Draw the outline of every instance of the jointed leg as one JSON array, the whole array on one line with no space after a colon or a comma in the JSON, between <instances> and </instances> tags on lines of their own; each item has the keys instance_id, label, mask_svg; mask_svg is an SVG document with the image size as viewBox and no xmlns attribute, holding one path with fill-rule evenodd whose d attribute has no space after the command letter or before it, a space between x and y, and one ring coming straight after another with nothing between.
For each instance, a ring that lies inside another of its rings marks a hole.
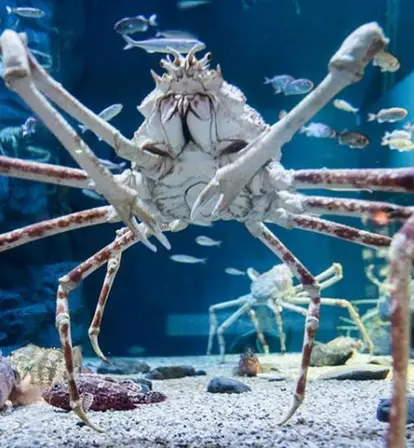
<instances>
[{"instance_id":1,"label":"jointed leg","mask_svg":"<svg viewBox=\"0 0 414 448\"><path fill-rule=\"evenodd\" d=\"M88 177L86 171L78 169L31 161L4 156L0 156L0 173L12 177L61 185L77 188L88 188L91 181Z\"/></svg>"},{"instance_id":2,"label":"jointed leg","mask_svg":"<svg viewBox=\"0 0 414 448\"><path fill-rule=\"evenodd\" d=\"M283 328L283 322L281 314L278 303L277 304L275 300L271 300L271 303L268 304L268 306L271 310L274 315L275 319L275 321L279 336L280 340L281 352L282 354L286 353L286 335Z\"/></svg>"},{"instance_id":3,"label":"jointed leg","mask_svg":"<svg viewBox=\"0 0 414 448\"><path fill-rule=\"evenodd\" d=\"M59 285L57 293L56 318L56 325L58 330L65 361L71 407L81 420L85 422L88 426L101 432L101 430L92 424L82 408L78 390L75 381L70 322L68 299L70 293L79 283L109 260L129 247L138 242L138 238L129 230L122 237L111 243L64 276L59 279Z\"/></svg>"},{"instance_id":4,"label":"jointed leg","mask_svg":"<svg viewBox=\"0 0 414 448\"><path fill-rule=\"evenodd\" d=\"M213 343L213 339L218 327L218 322L216 314L218 310L219 311L232 307L243 305L252 298L250 295L246 295L237 299L229 301L224 302L210 306L209 311L209 319L210 323L209 330L209 335L207 351L206 355L211 355Z\"/></svg>"},{"instance_id":5,"label":"jointed leg","mask_svg":"<svg viewBox=\"0 0 414 448\"><path fill-rule=\"evenodd\" d=\"M253 298L244 302L244 304L229 317L218 327L217 332L217 336L219 347L221 358L221 362L224 362L225 358L225 348L224 332L235 322L246 312L251 308L254 302Z\"/></svg>"},{"instance_id":6,"label":"jointed leg","mask_svg":"<svg viewBox=\"0 0 414 448\"><path fill-rule=\"evenodd\" d=\"M111 257L108 262L105 278L103 283L94 315L88 332L91 344L96 355L104 361L109 363L109 361L103 353L99 346L98 337L105 307L108 298L114 281L120 266L122 252L119 252ZM128 230L124 228L117 231L116 241L120 239Z\"/></svg>"},{"instance_id":7,"label":"jointed leg","mask_svg":"<svg viewBox=\"0 0 414 448\"><path fill-rule=\"evenodd\" d=\"M387 448L405 448L405 430L407 414L407 373L410 350L410 312L409 308L410 300L410 284L412 267L414 260L414 214L403 226L393 238L389 253L390 267L388 279L391 298L391 332L393 363L393 381L392 402L390 416L390 423L387 444Z\"/></svg>"},{"instance_id":8,"label":"jointed leg","mask_svg":"<svg viewBox=\"0 0 414 448\"><path fill-rule=\"evenodd\" d=\"M269 347L266 341L255 312L252 308L248 310L247 311L247 315L248 314L256 330L257 335L264 352L265 356L269 354Z\"/></svg>"},{"instance_id":9,"label":"jointed leg","mask_svg":"<svg viewBox=\"0 0 414 448\"><path fill-rule=\"evenodd\" d=\"M362 337L368 348L370 354L372 354L374 350L374 346L372 341L365 328L358 313L352 304L348 301L344 299L328 298L323 297L321 300L321 304L324 305L336 306L344 308L347 310L351 318L359 330ZM309 302L309 299L296 297L291 301L296 304L305 304Z\"/></svg>"},{"instance_id":10,"label":"jointed leg","mask_svg":"<svg viewBox=\"0 0 414 448\"><path fill-rule=\"evenodd\" d=\"M294 181L294 187L300 189L328 189L332 188L339 189L352 189L359 190L363 189L377 191L404 192L414 192L414 168L403 168L383 169L310 169L293 171L292 174Z\"/></svg>"},{"instance_id":11,"label":"jointed leg","mask_svg":"<svg viewBox=\"0 0 414 448\"><path fill-rule=\"evenodd\" d=\"M115 222L119 221L112 206L105 206L74 213L57 218L55 218L14 230L6 233L0 234L0 252L8 250L17 247L26 243L34 241L54 235L73 230L89 226L111 222Z\"/></svg>"},{"instance_id":12,"label":"jointed leg","mask_svg":"<svg viewBox=\"0 0 414 448\"><path fill-rule=\"evenodd\" d=\"M332 266L316 276L315 275L315 279L319 285L321 290L325 289L331 286L339 281L343 278L343 274L342 265L338 263L334 263ZM294 287L295 291L295 295L301 295L303 290L303 285L300 284Z\"/></svg>"},{"instance_id":13,"label":"jointed leg","mask_svg":"<svg viewBox=\"0 0 414 448\"><path fill-rule=\"evenodd\" d=\"M0 38L0 42L3 59L3 77L8 87L17 92L26 103L41 119L47 128L53 133L82 169L86 171L93 182L96 189L101 194L113 205L121 219L150 249L155 250L154 246L147 241L141 227L137 223L135 215L141 219L162 244L169 248L169 243L161 233L155 220L145 209L135 190L117 181L110 171L103 167L96 156L63 117L57 112L43 95L40 90L52 96L52 100L57 102L59 95L53 97L52 93L62 92L62 88L42 69L33 56L26 49L24 39L16 33L10 30L5 30ZM115 138L115 144L121 145L119 138Z\"/></svg>"},{"instance_id":14,"label":"jointed leg","mask_svg":"<svg viewBox=\"0 0 414 448\"><path fill-rule=\"evenodd\" d=\"M289 267L294 275L303 285L310 298L310 302L306 320L304 340L302 353L301 372L296 387L293 403L290 410L280 424L283 424L290 419L304 400L306 386L307 372L309 367L311 351L319 324L320 304L320 288L314 277L305 267L277 238L263 223L251 222L247 222L246 226L252 235L259 239Z\"/></svg>"}]
</instances>

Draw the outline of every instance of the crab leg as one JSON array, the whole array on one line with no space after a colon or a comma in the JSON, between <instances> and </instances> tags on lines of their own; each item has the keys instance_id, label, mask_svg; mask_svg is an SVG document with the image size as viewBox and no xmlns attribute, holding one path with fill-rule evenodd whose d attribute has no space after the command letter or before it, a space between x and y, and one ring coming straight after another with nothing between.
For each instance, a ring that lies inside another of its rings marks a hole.
<instances>
[{"instance_id":1,"label":"crab leg","mask_svg":"<svg viewBox=\"0 0 414 448\"><path fill-rule=\"evenodd\" d=\"M0 173L12 177L60 185L77 188L90 188L90 180L87 175L86 171L78 169L31 161L8 157L6 156L0 156Z\"/></svg>"},{"instance_id":2,"label":"crab leg","mask_svg":"<svg viewBox=\"0 0 414 448\"><path fill-rule=\"evenodd\" d=\"M314 217L303 215L295 215L287 212L286 214L280 222L276 219L271 221L287 228L296 228L311 231L315 233L319 233L346 240L352 241L358 244L373 247L389 247L391 240L391 238L362 230L345 225Z\"/></svg>"},{"instance_id":3,"label":"crab leg","mask_svg":"<svg viewBox=\"0 0 414 448\"><path fill-rule=\"evenodd\" d=\"M102 432L102 430L94 425L92 423L84 412L75 380L69 312L68 299L70 293L78 284L104 264L118 255L140 240L133 232L129 230L121 236L75 268L66 275L60 278L57 294L56 315L56 325L58 330L65 361L70 399L70 406L82 421L89 426L97 431ZM142 232L148 232L142 223Z\"/></svg>"},{"instance_id":4,"label":"crab leg","mask_svg":"<svg viewBox=\"0 0 414 448\"><path fill-rule=\"evenodd\" d=\"M414 207L406 207L388 203L372 201L353 199L318 196L301 196L299 200L302 208L305 213L344 216L355 216L363 217L367 215L375 216L378 213L385 213L389 219L398 220L405 220L409 218L414 211Z\"/></svg>"},{"instance_id":5,"label":"crab leg","mask_svg":"<svg viewBox=\"0 0 414 448\"><path fill-rule=\"evenodd\" d=\"M281 242L263 223L250 221L245 223L246 227L252 235L261 241L290 268L294 276L303 284L304 288L308 293L310 300L308 311L306 318L305 331L302 353L301 368L301 372L297 383L292 405L287 414L279 424L283 424L291 418L304 400L307 376L311 354L316 332L319 326L320 304L320 288L318 283L310 272L306 268Z\"/></svg>"},{"instance_id":6,"label":"crab leg","mask_svg":"<svg viewBox=\"0 0 414 448\"><path fill-rule=\"evenodd\" d=\"M414 260L414 215L413 215L394 236L390 248L389 254L390 268L388 280L391 297L391 334L393 361L393 377L392 400L390 416L390 423L387 444L387 448L403 448L405 444L405 430L407 415L407 373L410 350L410 312L409 308L410 298L409 289L412 267Z\"/></svg>"},{"instance_id":7,"label":"crab leg","mask_svg":"<svg viewBox=\"0 0 414 448\"><path fill-rule=\"evenodd\" d=\"M191 218L194 219L200 213L202 208L214 198L218 196L218 201L213 209L212 214L225 210L256 173L272 159L279 160L281 147L292 139L295 133L310 119L346 87L362 79L365 67L377 53L385 47L388 41L384 36L382 29L375 23L370 23L360 27L349 36L329 62L329 73L322 82L282 119L280 120L254 140L240 152L239 158L232 163L219 169L214 177L196 200L192 209Z\"/></svg>"},{"instance_id":8,"label":"crab leg","mask_svg":"<svg viewBox=\"0 0 414 448\"><path fill-rule=\"evenodd\" d=\"M5 30L0 37L0 42L3 59L3 77L8 87L16 92L41 119L48 129L53 133L82 169L86 171L95 184L96 190L100 193L114 206L122 220L141 240L148 247L152 250L156 250L155 246L148 242L137 223L135 215L146 224L153 234L168 248L170 247L168 241L161 233L153 217L144 209L136 191L116 181L112 173L101 165L99 160L91 150L68 123L52 106L37 88L33 80L31 70L35 73L46 73L39 65L34 57L28 53L22 40L23 38L13 31Z\"/></svg>"},{"instance_id":9,"label":"crab leg","mask_svg":"<svg viewBox=\"0 0 414 448\"><path fill-rule=\"evenodd\" d=\"M341 263L333 263L333 265L321 273L316 276L315 275L315 279L319 284L321 290L325 289L331 286L339 281L343 278L343 271ZM303 292L303 285L300 284L294 287L295 294L300 296Z\"/></svg>"},{"instance_id":10,"label":"crab leg","mask_svg":"<svg viewBox=\"0 0 414 448\"><path fill-rule=\"evenodd\" d=\"M105 278L101 290L95 311L88 333L90 341L96 355L105 362L109 362L109 361L100 348L98 340L102 320L105 307L107 301L114 281L120 267L122 252L119 252L111 257L108 262ZM127 228L121 228L117 233L116 241L120 239L128 230Z\"/></svg>"},{"instance_id":11,"label":"crab leg","mask_svg":"<svg viewBox=\"0 0 414 448\"><path fill-rule=\"evenodd\" d=\"M281 351L282 354L286 353L286 335L283 328L283 322L280 310L279 309L279 303L276 303L276 300L271 300L267 305L274 315L275 319L276 326L279 334ZM282 301L279 302L282 303Z\"/></svg>"},{"instance_id":12,"label":"crab leg","mask_svg":"<svg viewBox=\"0 0 414 448\"><path fill-rule=\"evenodd\" d=\"M24 227L6 233L0 234L0 252L8 250L22 245L26 243L35 241L44 238L65 232L81 228L104 223L121 221L117 217L112 206L103 206L88 210L77 212Z\"/></svg>"},{"instance_id":13,"label":"crab leg","mask_svg":"<svg viewBox=\"0 0 414 448\"><path fill-rule=\"evenodd\" d=\"M395 168L391 169L316 169L298 170L291 173L294 187L300 189L329 189L333 188L338 189L353 189L358 190L365 189L379 191L402 192L414 192L414 168Z\"/></svg>"},{"instance_id":14,"label":"crab leg","mask_svg":"<svg viewBox=\"0 0 414 448\"><path fill-rule=\"evenodd\" d=\"M269 353L269 347L266 341L262 330L259 323L259 321L257 318L256 313L252 308L247 311L247 312L255 328L259 341L262 346L264 353L264 354L268 355Z\"/></svg>"},{"instance_id":15,"label":"crab leg","mask_svg":"<svg viewBox=\"0 0 414 448\"><path fill-rule=\"evenodd\" d=\"M353 305L348 301L343 299L331 298L326 298L325 297L321 298L321 305L337 306L338 307L345 308L348 312L353 322L359 330L361 334L363 339L367 345L370 354L372 354L374 350L374 345L364 326L358 313ZM292 299L292 302L296 304L308 304L310 299L297 297Z\"/></svg>"}]
</instances>

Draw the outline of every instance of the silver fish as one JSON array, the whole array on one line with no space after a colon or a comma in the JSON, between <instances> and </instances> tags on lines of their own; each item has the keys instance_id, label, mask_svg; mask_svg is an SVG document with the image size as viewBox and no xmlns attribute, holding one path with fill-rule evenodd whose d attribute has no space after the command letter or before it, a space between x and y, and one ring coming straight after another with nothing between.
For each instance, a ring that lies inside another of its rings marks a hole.
<instances>
[{"instance_id":1,"label":"silver fish","mask_svg":"<svg viewBox=\"0 0 414 448\"><path fill-rule=\"evenodd\" d=\"M119 114L122 110L124 105L120 104L114 104L110 106L109 106L101 111L98 115L100 118L106 121L109 121ZM80 128L82 133L84 133L89 129L84 125L79 125L79 129Z\"/></svg>"},{"instance_id":2,"label":"silver fish","mask_svg":"<svg viewBox=\"0 0 414 448\"><path fill-rule=\"evenodd\" d=\"M160 38L154 38L141 41L137 41L133 39L126 35L122 35L123 38L127 43L123 50L127 50L136 47L143 49L149 53L170 53L170 49L177 51L180 53L187 53L196 46L200 50L206 49L206 45L202 42L194 39Z\"/></svg>"},{"instance_id":3,"label":"silver fish","mask_svg":"<svg viewBox=\"0 0 414 448\"><path fill-rule=\"evenodd\" d=\"M196 226L205 227L212 227L213 225L213 223L212 222L196 221L192 221L191 224Z\"/></svg>"},{"instance_id":4,"label":"silver fish","mask_svg":"<svg viewBox=\"0 0 414 448\"><path fill-rule=\"evenodd\" d=\"M6 6L7 13L10 14L15 14L22 17L29 18L40 18L44 17L46 13L42 10L38 8L26 7L19 7L13 8L15 7Z\"/></svg>"},{"instance_id":5,"label":"silver fish","mask_svg":"<svg viewBox=\"0 0 414 448\"><path fill-rule=\"evenodd\" d=\"M212 0L178 0L177 3L177 8L180 9L189 9L204 5L210 4Z\"/></svg>"},{"instance_id":6,"label":"silver fish","mask_svg":"<svg viewBox=\"0 0 414 448\"><path fill-rule=\"evenodd\" d=\"M37 120L33 117L29 117L22 126L22 137L24 137L32 135L35 133L35 129L37 122Z\"/></svg>"},{"instance_id":7,"label":"silver fish","mask_svg":"<svg viewBox=\"0 0 414 448\"><path fill-rule=\"evenodd\" d=\"M227 274L237 276L242 276L246 275L246 272L240 270L232 267L228 267L223 271Z\"/></svg>"},{"instance_id":8,"label":"silver fish","mask_svg":"<svg viewBox=\"0 0 414 448\"><path fill-rule=\"evenodd\" d=\"M116 163L109 160L99 158L98 161L99 159L100 164L106 168L111 171L114 170L122 170L126 167L127 163L125 162Z\"/></svg>"},{"instance_id":9,"label":"silver fish","mask_svg":"<svg viewBox=\"0 0 414 448\"><path fill-rule=\"evenodd\" d=\"M189 32L180 30L164 30L162 31L158 31L155 36L156 37L160 37L178 39L192 39L196 40L197 38L195 35Z\"/></svg>"},{"instance_id":10,"label":"silver fish","mask_svg":"<svg viewBox=\"0 0 414 448\"><path fill-rule=\"evenodd\" d=\"M265 84L271 84L274 90L275 95L276 94L281 93L286 87L286 86L294 81L293 77L289 75L276 75L271 78L265 77L264 85Z\"/></svg>"},{"instance_id":11,"label":"silver fish","mask_svg":"<svg viewBox=\"0 0 414 448\"><path fill-rule=\"evenodd\" d=\"M195 240L198 245L209 247L216 246L220 246L222 243L222 241L218 241L214 240L213 239L206 236L197 236Z\"/></svg>"},{"instance_id":12,"label":"silver fish","mask_svg":"<svg viewBox=\"0 0 414 448\"><path fill-rule=\"evenodd\" d=\"M408 112L406 109L398 107L393 107L388 109L381 109L377 114L369 113L367 119L369 122L372 121L377 120L378 123L382 123L387 122L393 123L402 120L407 116Z\"/></svg>"},{"instance_id":13,"label":"silver fish","mask_svg":"<svg viewBox=\"0 0 414 448\"><path fill-rule=\"evenodd\" d=\"M145 32L151 27L158 27L157 20L157 15L153 13L148 19L144 16L140 15L136 17L127 17L122 19L115 23L114 27L114 31L118 32L120 34L132 34L138 32Z\"/></svg>"},{"instance_id":14,"label":"silver fish","mask_svg":"<svg viewBox=\"0 0 414 448\"><path fill-rule=\"evenodd\" d=\"M311 122L308 126L302 126L299 131L299 133L305 133L306 137L323 138L336 138L336 131L332 129L326 124L320 123Z\"/></svg>"},{"instance_id":15,"label":"silver fish","mask_svg":"<svg viewBox=\"0 0 414 448\"><path fill-rule=\"evenodd\" d=\"M360 109L356 108L350 104L350 103L345 100L341 99L335 99L333 102L334 107L335 107L340 110L356 114L359 110Z\"/></svg>"},{"instance_id":16,"label":"silver fish","mask_svg":"<svg viewBox=\"0 0 414 448\"><path fill-rule=\"evenodd\" d=\"M97 192L93 190L86 189L82 189L81 192L86 196L92 199L100 201L105 201L105 198Z\"/></svg>"},{"instance_id":17,"label":"silver fish","mask_svg":"<svg viewBox=\"0 0 414 448\"><path fill-rule=\"evenodd\" d=\"M202 263L206 263L207 259L205 258L197 258L192 256L180 254L176 254L178 255L173 255L169 258L173 261L181 263L191 264Z\"/></svg>"},{"instance_id":18,"label":"silver fish","mask_svg":"<svg viewBox=\"0 0 414 448\"><path fill-rule=\"evenodd\" d=\"M314 85L313 82L307 79L296 79L283 88L283 92L285 96L294 95L301 95L305 94L309 92L313 89Z\"/></svg>"}]
</instances>

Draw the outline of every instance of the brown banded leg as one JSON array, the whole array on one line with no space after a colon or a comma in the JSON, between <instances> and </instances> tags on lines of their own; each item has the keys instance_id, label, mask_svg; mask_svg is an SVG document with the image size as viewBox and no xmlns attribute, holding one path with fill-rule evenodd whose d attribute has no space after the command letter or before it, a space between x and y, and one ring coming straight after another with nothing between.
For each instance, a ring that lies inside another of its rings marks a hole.
<instances>
[{"instance_id":1,"label":"brown banded leg","mask_svg":"<svg viewBox=\"0 0 414 448\"><path fill-rule=\"evenodd\" d=\"M105 306L111 290L114 281L119 269L122 255L122 251L109 259L105 276L94 315L88 332L91 344L96 355L105 362L110 362L99 347L98 336L99 335ZM116 240L119 240L127 231L126 227L117 231L117 235Z\"/></svg>"},{"instance_id":2,"label":"brown banded leg","mask_svg":"<svg viewBox=\"0 0 414 448\"><path fill-rule=\"evenodd\" d=\"M370 354L372 354L374 350L374 345L364 326L358 313L353 305L348 301L343 299L335 298L329 298L321 297L321 305L337 306L338 307L345 308L348 312L353 322L351 323L355 324L368 348ZM309 304L309 299L302 297L296 297L292 299L292 303L299 304Z\"/></svg>"},{"instance_id":3,"label":"brown banded leg","mask_svg":"<svg viewBox=\"0 0 414 448\"><path fill-rule=\"evenodd\" d=\"M86 424L97 431L102 432L102 430L93 425L85 413L81 403L75 380L74 369L70 323L70 319L68 303L68 297L70 293L78 284L104 264L140 240L129 229L125 234L108 245L65 275L59 279L59 285L57 293L56 318L56 325L58 330L65 361L71 407L81 420ZM140 229L145 232L145 228Z\"/></svg>"},{"instance_id":4,"label":"brown banded leg","mask_svg":"<svg viewBox=\"0 0 414 448\"><path fill-rule=\"evenodd\" d=\"M60 185L77 188L90 188L89 184L91 181L88 177L86 171L74 168L66 167L20 159L4 156L0 156L0 174L6 175L11 177Z\"/></svg>"},{"instance_id":5,"label":"brown banded leg","mask_svg":"<svg viewBox=\"0 0 414 448\"><path fill-rule=\"evenodd\" d=\"M279 424L283 424L291 418L304 400L307 376L311 354L316 332L319 325L320 303L320 288L318 283L310 272L305 267L280 241L263 223L255 222L246 222L245 224L250 233L261 241L290 268L293 274L303 286L304 290L309 294L310 302L306 319L304 339L302 352L301 371L296 387L292 405L287 414Z\"/></svg>"},{"instance_id":6,"label":"brown banded leg","mask_svg":"<svg viewBox=\"0 0 414 448\"><path fill-rule=\"evenodd\" d=\"M318 218L305 215L296 215L288 213L287 216L287 228L296 228L326 235L354 242L355 243L371 247L388 247L391 242L391 238L385 236L362 230L349 226ZM278 223L276 219L274 223Z\"/></svg>"},{"instance_id":7,"label":"brown banded leg","mask_svg":"<svg viewBox=\"0 0 414 448\"><path fill-rule=\"evenodd\" d=\"M352 189L359 190L363 189L377 191L402 192L414 192L414 168L395 168L391 169L310 169L290 171L293 178L293 186L298 189L328 189L332 188L339 189Z\"/></svg>"},{"instance_id":8,"label":"brown banded leg","mask_svg":"<svg viewBox=\"0 0 414 448\"><path fill-rule=\"evenodd\" d=\"M390 268L388 276L389 290L391 297L391 335L393 362L392 399L390 418L390 423L387 442L387 448L405 448L405 430L407 415L407 374L410 349L410 284L414 255L414 214L394 236L392 242L389 253Z\"/></svg>"},{"instance_id":9,"label":"brown banded leg","mask_svg":"<svg viewBox=\"0 0 414 448\"><path fill-rule=\"evenodd\" d=\"M271 311L273 315L274 314L276 326L279 334L281 350L281 353L284 354L286 353L286 335L283 328L283 322L281 313L279 309L279 304L275 302L277 301L273 299L268 303L268 307Z\"/></svg>"},{"instance_id":10,"label":"brown banded leg","mask_svg":"<svg viewBox=\"0 0 414 448\"><path fill-rule=\"evenodd\" d=\"M8 232L0 234L0 252L8 250L30 242L65 232L89 226L111 222L116 222L120 220L116 218L115 212L113 206L104 206L82 211L81 211L27 226Z\"/></svg>"},{"instance_id":11,"label":"brown banded leg","mask_svg":"<svg viewBox=\"0 0 414 448\"><path fill-rule=\"evenodd\" d=\"M336 198L321 196L303 196L293 195L298 198L305 213L342 216L358 217L373 216L377 213L385 213L390 220L405 220L409 218L414 211L414 207L406 207L384 202L343 198Z\"/></svg>"}]
</instances>

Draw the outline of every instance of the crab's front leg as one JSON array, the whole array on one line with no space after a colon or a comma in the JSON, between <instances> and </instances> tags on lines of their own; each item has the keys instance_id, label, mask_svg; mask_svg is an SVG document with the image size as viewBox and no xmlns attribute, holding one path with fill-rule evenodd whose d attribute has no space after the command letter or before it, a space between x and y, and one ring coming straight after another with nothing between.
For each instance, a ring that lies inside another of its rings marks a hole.
<instances>
[{"instance_id":1,"label":"crab's front leg","mask_svg":"<svg viewBox=\"0 0 414 448\"><path fill-rule=\"evenodd\" d=\"M391 298L391 335L393 362L393 381L392 402L390 416L390 425L387 444L387 448L403 448L405 444L405 430L407 415L407 374L410 349L410 296L409 289L414 258L414 213L394 237L391 244L389 254L390 268L388 276L388 285Z\"/></svg>"},{"instance_id":2,"label":"crab's front leg","mask_svg":"<svg viewBox=\"0 0 414 448\"><path fill-rule=\"evenodd\" d=\"M147 246L154 250L154 246L149 243L136 221L135 216L139 218L164 245L169 249L169 243L163 235L154 219L145 209L139 199L136 191L116 181L115 177L105 168L101 164L96 156L68 123L51 105L41 91L56 100L62 99L62 88L46 74L33 56L28 53L25 44L25 37L10 30L5 30L0 37L0 45L3 58L3 77L8 87L17 93L42 120L47 128L54 134L75 160L88 174L95 184L95 189L100 193L112 204L123 221ZM118 134L114 144L120 145L123 141ZM67 103L71 102L72 98L68 97ZM95 117L99 122L99 117Z\"/></svg>"},{"instance_id":3,"label":"crab's front leg","mask_svg":"<svg viewBox=\"0 0 414 448\"><path fill-rule=\"evenodd\" d=\"M212 213L219 212L227 208L228 206L255 174L270 160L280 158L280 148L289 141L300 128L347 86L362 79L365 67L372 59L376 53L382 50L388 42L383 33L382 29L375 23L369 23L358 28L346 39L338 51L331 59L329 63L329 73L317 88L313 91L283 118L258 137L239 153L239 158L234 162L218 170L215 176L201 193L194 204L191 215L193 220L205 205L218 195L218 201Z\"/></svg>"}]
</instances>

